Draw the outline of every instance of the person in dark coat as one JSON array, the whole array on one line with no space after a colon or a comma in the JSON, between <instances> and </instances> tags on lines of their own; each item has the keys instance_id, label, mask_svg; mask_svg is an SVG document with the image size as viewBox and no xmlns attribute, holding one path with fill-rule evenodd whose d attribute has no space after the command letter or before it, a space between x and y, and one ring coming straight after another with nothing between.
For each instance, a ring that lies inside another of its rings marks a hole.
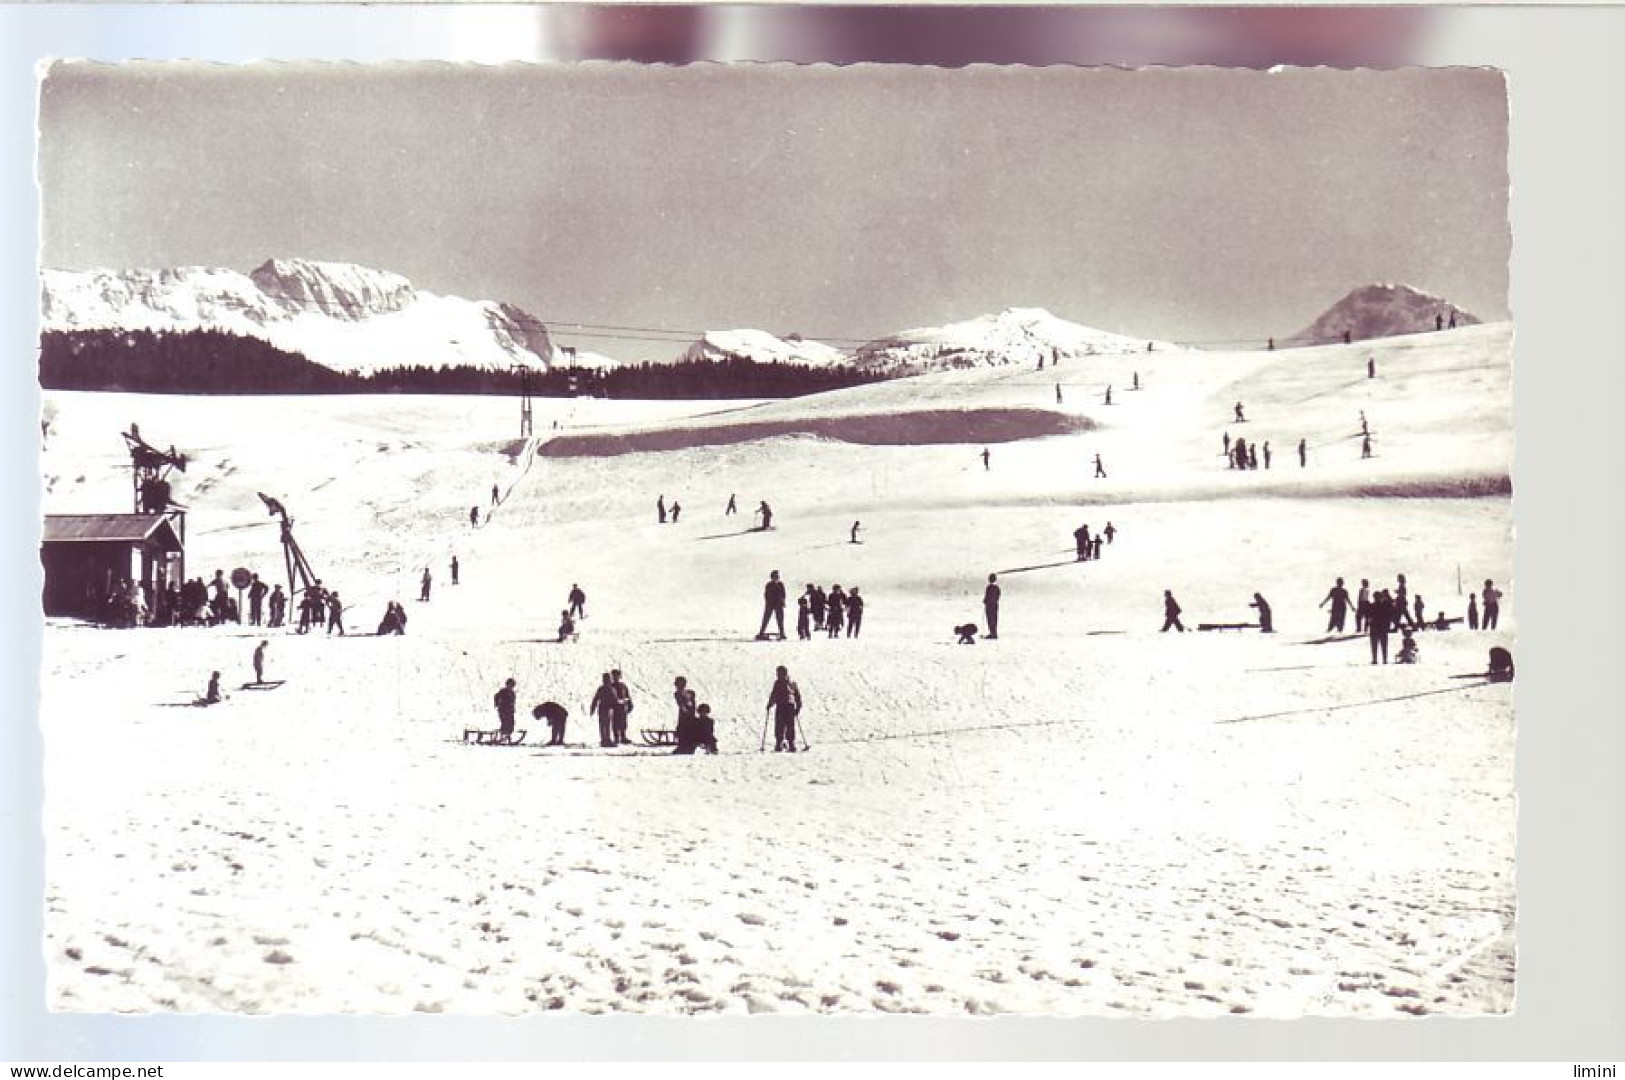
<instances>
[{"instance_id":1,"label":"person in dark coat","mask_svg":"<svg viewBox=\"0 0 1625 1080\"><path fill-rule=\"evenodd\" d=\"M808 595L804 594L798 598L798 607L797 622L798 640L811 640L811 629L810 604Z\"/></svg>"},{"instance_id":2,"label":"person in dark coat","mask_svg":"<svg viewBox=\"0 0 1625 1080\"><path fill-rule=\"evenodd\" d=\"M259 684L264 682L264 660L266 651L268 647L268 641L262 639L253 652L252 661L255 683Z\"/></svg>"},{"instance_id":3,"label":"person in dark coat","mask_svg":"<svg viewBox=\"0 0 1625 1080\"><path fill-rule=\"evenodd\" d=\"M492 506L496 506L500 500L499 487L497 484L493 484L491 490L491 502Z\"/></svg>"},{"instance_id":4,"label":"person in dark coat","mask_svg":"<svg viewBox=\"0 0 1625 1080\"><path fill-rule=\"evenodd\" d=\"M617 702L613 719L614 735L616 743L628 745L631 741L628 735L629 716L635 707L630 690L623 680L621 671L614 668L611 672L611 686Z\"/></svg>"},{"instance_id":5,"label":"person in dark coat","mask_svg":"<svg viewBox=\"0 0 1625 1080\"><path fill-rule=\"evenodd\" d=\"M737 512L736 494L731 493L725 508L725 516L735 515Z\"/></svg>"},{"instance_id":6,"label":"person in dark coat","mask_svg":"<svg viewBox=\"0 0 1625 1080\"><path fill-rule=\"evenodd\" d=\"M1375 361L1373 357L1368 358L1367 371L1367 375L1368 379L1375 379Z\"/></svg>"},{"instance_id":7,"label":"person in dark coat","mask_svg":"<svg viewBox=\"0 0 1625 1080\"><path fill-rule=\"evenodd\" d=\"M472 527L478 527L479 523L479 506L475 506L471 508L470 515L470 522Z\"/></svg>"},{"instance_id":8,"label":"person in dark coat","mask_svg":"<svg viewBox=\"0 0 1625 1080\"><path fill-rule=\"evenodd\" d=\"M576 627L568 609L561 611L561 618L558 630L557 642L562 644L576 635Z\"/></svg>"},{"instance_id":9,"label":"person in dark coat","mask_svg":"<svg viewBox=\"0 0 1625 1080\"><path fill-rule=\"evenodd\" d=\"M251 583L248 589L248 595L250 610L250 624L256 626L261 625L262 621L264 599L269 590L257 574L253 574Z\"/></svg>"},{"instance_id":10,"label":"person in dark coat","mask_svg":"<svg viewBox=\"0 0 1625 1080\"><path fill-rule=\"evenodd\" d=\"M846 601L846 595L839 584L834 584L831 589L828 598L825 626L828 638L840 638L844 626L844 621Z\"/></svg>"},{"instance_id":11,"label":"person in dark coat","mask_svg":"<svg viewBox=\"0 0 1625 1080\"><path fill-rule=\"evenodd\" d=\"M1234 416L1236 423L1245 422L1245 419L1242 402L1237 401L1234 406Z\"/></svg>"},{"instance_id":12,"label":"person in dark coat","mask_svg":"<svg viewBox=\"0 0 1625 1080\"><path fill-rule=\"evenodd\" d=\"M990 470L990 451L984 446L981 456L984 466L984 471Z\"/></svg>"},{"instance_id":13,"label":"person in dark coat","mask_svg":"<svg viewBox=\"0 0 1625 1080\"><path fill-rule=\"evenodd\" d=\"M452 555L449 566L451 582L454 586L460 583L459 572L460 574L460 565L457 557Z\"/></svg>"},{"instance_id":14,"label":"person in dark coat","mask_svg":"<svg viewBox=\"0 0 1625 1080\"><path fill-rule=\"evenodd\" d=\"M767 707L772 713L774 722L775 752L796 752L796 721L802 708L803 702L799 688L790 678L786 667L779 665L776 669L776 679L770 691Z\"/></svg>"},{"instance_id":15,"label":"person in dark coat","mask_svg":"<svg viewBox=\"0 0 1625 1080\"><path fill-rule=\"evenodd\" d=\"M1398 630L1409 618L1409 610L1408 606L1409 596L1406 575L1398 573L1395 591L1389 595L1391 611L1391 630Z\"/></svg>"},{"instance_id":16,"label":"person in dark coat","mask_svg":"<svg viewBox=\"0 0 1625 1080\"><path fill-rule=\"evenodd\" d=\"M1273 633L1272 611L1268 602L1258 592L1253 593L1254 600L1248 605L1258 610L1260 629L1262 633Z\"/></svg>"},{"instance_id":17,"label":"person in dark coat","mask_svg":"<svg viewBox=\"0 0 1625 1080\"><path fill-rule=\"evenodd\" d=\"M858 535L861 525L861 521L855 520L852 524L850 531L850 535L849 542L853 544L860 543Z\"/></svg>"},{"instance_id":18,"label":"person in dark coat","mask_svg":"<svg viewBox=\"0 0 1625 1080\"><path fill-rule=\"evenodd\" d=\"M1271 466L1272 454L1270 444L1266 441L1263 446L1263 451L1264 467L1267 471Z\"/></svg>"},{"instance_id":19,"label":"person in dark coat","mask_svg":"<svg viewBox=\"0 0 1625 1080\"><path fill-rule=\"evenodd\" d=\"M1467 612L1467 620L1469 629L1474 630L1479 630L1479 610L1477 604L1477 594L1473 593L1469 595L1469 602Z\"/></svg>"},{"instance_id":20,"label":"person in dark coat","mask_svg":"<svg viewBox=\"0 0 1625 1080\"><path fill-rule=\"evenodd\" d=\"M568 711L565 707L555 701L547 701L535 707L532 711L533 719L546 720L550 729L550 741L547 745L564 745Z\"/></svg>"},{"instance_id":21,"label":"person in dark coat","mask_svg":"<svg viewBox=\"0 0 1625 1080\"><path fill-rule=\"evenodd\" d=\"M1108 544L1112 544L1117 531L1112 523L1109 520L1102 532Z\"/></svg>"},{"instance_id":22,"label":"person in dark coat","mask_svg":"<svg viewBox=\"0 0 1625 1080\"><path fill-rule=\"evenodd\" d=\"M618 705L618 701L611 674L606 672L601 675L601 685L597 688L588 708L589 712L597 717L600 731L601 746L608 748L616 745L614 724Z\"/></svg>"},{"instance_id":23,"label":"person in dark coat","mask_svg":"<svg viewBox=\"0 0 1625 1080\"><path fill-rule=\"evenodd\" d=\"M1413 627L1418 628L1422 627L1425 622L1425 610L1424 601L1422 595L1418 593L1414 597L1412 607L1412 623Z\"/></svg>"},{"instance_id":24,"label":"person in dark coat","mask_svg":"<svg viewBox=\"0 0 1625 1080\"><path fill-rule=\"evenodd\" d=\"M1378 590L1372 598L1367 624L1373 665L1377 664L1380 651L1382 664L1388 664L1388 650L1389 636L1395 625L1394 602L1386 590Z\"/></svg>"},{"instance_id":25,"label":"person in dark coat","mask_svg":"<svg viewBox=\"0 0 1625 1080\"><path fill-rule=\"evenodd\" d=\"M1306 439L1301 438L1297 450L1300 461L1300 467L1306 467Z\"/></svg>"},{"instance_id":26,"label":"person in dark coat","mask_svg":"<svg viewBox=\"0 0 1625 1080\"><path fill-rule=\"evenodd\" d=\"M1344 578L1338 577L1335 584L1318 606L1324 608L1328 602L1332 604L1327 632L1343 632L1347 612L1350 602L1350 596L1344 585Z\"/></svg>"},{"instance_id":27,"label":"person in dark coat","mask_svg":"<svg viewBox=\"0 0 1625 1080\"><path fill-rule=\"evenodd\" d=\"M578 585L573 583L568 596L568 613L573 617L584 618L585 593Z\"/></svg>"},{"instance_id":28,"label":"person in dark coat","mask_svg":"<svg viewBox=\"0 0 1625 1080\"><path fill-rule=\"evenodd\" d=\"M425 567L420 579L420 602L426 602L430 600L432 585L432 575L429 567Z\"/></svg>"},{"instance_id":29,"label":"person in dark coat","mask_svg":"<svg viewBox=\"0 0 1625 1080\"><path fill-rule=\"evenodd\" d=\"M770 572L770 578L764 587L764 609L761 623L756 640L769 640L768 627L770 621L776 620L779 640L783 640L785 636L784 625L784 611L786 600L786 590L779 576L779 572L775 570Z\"/></svg>"},{"instance_id":30,"label":"person in dark coat","mask_svg":"<svg viewBox=\"0 0 1625 1080\"><path fill-rule=\"evenodd\" d=\"M994 640L998 639L998 627L999 611L1002 591L998 585L996 574L989 574L987 587L984 591L983 605L985 618L988 628L988 633L983 636L987 639Z\"/></svg>"},{"instance_id":31,"label":"person in dark coat","mask_svg":"<svg viewBox=\"0 0 1625 1080\"><path fill-rule=\"evenodd\" d=\"M1097 535L1092 542L1092 548L1091 559L1098 560L1102 557L1103 538Z\"/></svg>"},{"instance_id":32,"label":"person in dark coat","mask_svg":"<svg viewBox=\"0 0 1625 1080\"><path fill-rule=\"evenodd\" d=\"M707 703L700 703L697 707L693 727L695 744L710 754L716 754L718 750L714 721L711 714L711 706Z\"/></svg>"},{"instance_id":33,"label":"person in dark coat","mask_svg":"<svg viewBox=\"0 0 1625 1080\"><path fill-rule=\"evenodd\" d=\"M1088 525L1084 524L1074 531L1076 550L1076 561L1085 561L1089 559L1092 551L1092 545Z\"/></svg>"},{"instance_id":34,"label":"person in dark coat","mask_svg":"<svg viewBox=\"0 0 1625 1080\"><path fill-rule=\"evenodd\" d=\"M345 636L345 630L342 619L344 609L339 595L336 591L332 591L327 594L327 632L330 636L336 628L340 636Z\"/></svg>"},{"instance_id":35,"label":"person in dark coat","mask_svg":"<svg viewBox=\"0 0 1625 1080\"><path fill-rule=\"evenodd\" d=\"M1165 632L1171 628L1183 633L1185 629L1182 624L1179 617L1182 610L1170 590L1165 590L1164 596L1165 614L1165 621L1160 631Z\"/></svg>"},{"instance_id":36,"label":"person in dark coat","mask_svg":"<svg viewBox=\"0 0 1625 1080\"><path fill-rule=\"evenodd\" d=\"M1494 587L1493 580L1487 578L1484 583L1483 593L1482 624L1484 630L1492 630L1498 628L1499 608L1502 592Z\"/></svg>"},{"instance_id":37,"label":"person in dark coat","mask_svg":"<svg viewBox=\"0 0 1625 1080\"><path fill-rule=\"evenodd\" d=\"M847 624L846 637L854 638L860 635L865 602L859 592L859 587L854 586L846 598L846 620Z\"/></svg>"},{"instance_id":38,"label":"person in dark coat","mask_svg":"<svg viewBox=\"0 0 1625 1080\"><path fill-rule=\"evenodd\" d=\"M670 519L671 523L678 523L680 515L681 509L680 503L674 500L671 507L670 514Z\"/></svg>"},{"instance_id":39,"label":"person in dark coat","mask_svg":"<svg viewBox=\"0 0 1625 1080\"><path fill-rule=\"evenodd\" d=\"M967 623L953 627L954 632L957 636L957 643L974 645L978 627L973 623Z\"/></svg>"},{"instance_id":40,"label":"person in dark coat","mask_svg":"<svg viewBox=\"0 0 1625 1080\"><path fill-rule=\"evenodd\" d=\"M268 625L273 628L279 628L284 625L286 606L286 597L279 583L273 589L268 599L269 618Z\"/></svg>"},{"instance_id":41,"label":"person in dark coat","mask_svg":"<svg viewBox=\"0 0 1625 1080\"><path fill-rule=\"evenodd\" d=\"M674 698L677 714L674 730L676 742L675 754L692 755L698 742L695 722L697 717L697 698L695 692L687 686L686 677L678 676L674 682Z\"/></svg>"},{"instance_id":42,"label":"person in dark coat","mask_svg":"<svg viewBox=\"0 0 1625 1080\"><path fill-rule=\"evenodd\" d=\"M772 525L773 513L771 507L764 499L760 504L756 512L760 519L759 531L769 531Z\"/></svg>"},{"instance_id":43,"label":"person in dark coat","mask_svg":"<svg viewBox=\"0 0 1625 1080\"><path fill-rule=\"evenodd\" d=\"M502 737L507 738L511 736L514 730L516 703L516 684L514 678L508 678L494 696L494 704L499 717L499 730Z\"/></svg>"},{"instance_id":44,"label":"person in dark coat","mask_svg":"<svg viewBox=\"0 0 1625 1080\"><path fill-rule=\"evenodd\" d=\"M1106 478L1107 474L1103 466L1102 459L1099 453L1094 454L1094 468L1095 466L1094 478Z\"/></svg>"},{"instance_id":45,"label":"person in dark coat","mask_svg":"<svg viewBox=\"0 0 1625 1080\"><path fill-rule=\"evenodd\" d=\"M223 696L220 687L220 675L219 671L213 671L209 680L204 695L195 704L206 706L222 702Z\"/></svg>"},{"instance_id":46,"label":"person in dark coat","mask_svg":"<svg viewBox=\"0 0 1625 1080\"><path fill-rule=\"evenodd\" d=\"M657 507L658 523L666 523L667 519L667 512L664 500L663 495L657 496Z\"/></svg>"},{"instance_id":47,"label":"person in dark coat","mask_svg":"<svg viewBox=\"0 0 1625 1080\"><path fill-rule=\"evenodd\" d=\"M823 630L827 607L827 596L821 586L809 586L809 603L812 615L814 630Z\"/></svg>"}]
</instances>

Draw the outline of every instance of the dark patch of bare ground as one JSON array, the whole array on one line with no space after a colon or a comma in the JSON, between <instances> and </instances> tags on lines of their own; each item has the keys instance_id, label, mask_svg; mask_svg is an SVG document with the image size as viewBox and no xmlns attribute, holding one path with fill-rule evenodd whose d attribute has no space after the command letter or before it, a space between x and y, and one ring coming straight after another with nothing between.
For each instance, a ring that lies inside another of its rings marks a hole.
<instances>
[{"instance_id":1,"label":"dark patch of bare ground","mask_svg":"<svg viewBox=\"0 0 1625 1080\"><path fill-rule=\"evenodd\" d=\"M1087 418L1034 409L972 409L964 410L932 410L826 417L807 417L638 431L621 434L563 435L542 444L538 453L548 457L607 456L631 453L669 451L705 446L734 444L782 436L804 435L864 445L990 444L1090 431L1095 427Z\"/></svg>"}]
</instances>

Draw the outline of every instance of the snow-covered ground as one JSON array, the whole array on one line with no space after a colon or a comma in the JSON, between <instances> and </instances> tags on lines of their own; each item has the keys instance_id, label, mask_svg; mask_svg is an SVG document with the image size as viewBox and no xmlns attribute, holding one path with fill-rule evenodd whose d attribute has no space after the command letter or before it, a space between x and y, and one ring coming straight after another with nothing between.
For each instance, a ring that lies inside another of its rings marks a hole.
<instances>
[{"instance_id":1,"label":"snow-covered ground","mask_svg":"<svg viewBox=\"0 0 1625 1080\"><path fill-rule=\"evenodd\" d=\"M191 506L189 572L280 569L275 527L254 492L283 497L316 571L348 600L348 639L271 633L268 693L234 690L249 679L254 628L105 631L53 619L45 633L47 954L52 1007L76 1011L841 1012L1316 1015L1507 1012L1514 1002L1513 688L1450 676L1483 670L1490 645L1512 645L1510 328L1501 324L1344 347L1244 354L1152 353L946 373L769 404L537 401L538 454L517 443L514 400L468 398L173 398L59 393L43 456L47 512L125 509L130 493L120 429L193 454L176 496ZM1363 639L1327 640L1320 601L1336 576L1391 588L1396 575L1453 617L1486 577L1508 591L1499 631L1421 634L1422 664L1372 667ZM598 749L585 707L601 671L621 667L638 701L631 728L671 726L671 679L685 674L720 720L718 757ZM868 601L861 639L755 642L764 580L776 568L795 597L807 582L859 587ZM494 727L491 695L511 675L534 743L529 706L553 697L572 709L567 748L474 748L457 741L465 726ZM787 664L806 697L807 754L759 753L774 665ZM1272 602L1278 633L1160 633L1163 588L1180 598L1186 623L1250 621L1255 590ZM982 619L980 593L990 571L1004 587L1000 640L956 647L950 626ZM1272 443L1271 469L1227 471L1219 454L1223 432ZM550 644L571 583L589 595L579 642ZM1073 562L1073 528L1118 529L1100 562ZM369 637L390 598L407 604L407 636ZM232 696L210 710L187 707L215 668ZM495 483L504 498L478 530L467 519ZM1048 431L1059 412L1074 433L1022 439L1022 417ZM655 497L683 503L680 524L656 524ZM955 418L1005 442L953 442ZM1376 457L1360 460L1359 410L1369 417ZM751 532L751 509L768 499L776 528ZM911 441L871 437L890 415ZM425 565L436 579L431 602L415 601Z\"/></svg>"}]
</instances>

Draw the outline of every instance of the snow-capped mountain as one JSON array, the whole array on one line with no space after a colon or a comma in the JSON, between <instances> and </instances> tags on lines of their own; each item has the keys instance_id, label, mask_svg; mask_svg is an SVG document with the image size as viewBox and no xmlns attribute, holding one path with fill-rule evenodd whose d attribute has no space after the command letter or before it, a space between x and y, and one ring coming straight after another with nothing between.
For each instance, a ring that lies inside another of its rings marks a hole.
<instances>
[{"instance_id":1,"label":"snow-capped mountain","mask_svg":"<svg viewBox=\"0 0 1625 1080\"><path fill-rule=\"evenodd\" d=\"M709 331L682 354L679 361L713 361L731 358L742 358L761 363L790 363L819 367L848 363L848 357L839 350L823 343L796 338L783 339L763 331L751 329Z\"/></svg>"},{"instance_id":2,"label":"snow-capped mountain","mask_svg":"<svg viewBox=\"0 0 1625 1080\"><path fill-rule=\"evenodd\" d=\"M1453 315L1457 326L1477 325L1481 320L1446 300L1405 284L1377 283L1356 288L1321 315L1308 327L1286 340L1288 345L1312 345L1342 341L1346 330L1354 341L1436 330L1441 317L1447 327Z\"/></svg>"},{"instance_id":3,"label":"snow-capped mountain","mask_svg":"<svg viewBox=\"0 0 1625 1080\"><path fill-rule=\"evenodd\" d=\"M42 276L43 325L46 330L114 328L171 331L209 329L256 337L335 370L360 373L405 366L463 365L502 369L516 363L547 367L553 353L546 327L523 310L504 303L472 301L420 291L399 274L344 263L271 259L246 275L230 269L198 268L64 271L44 270Z\"/></svg>"},{"instance_id":4,"label":"snow-capped mountain","mask_svg":"<svg viewBox=\"0 0 1625 1080\"><path fill-rule=\"evenodd\" d=\"M1041 308L1010 308L998 313L939 327L908 330L862 345L853 358L859 367L886 372L913 373L945 369L1013 364L1034 365L1041 359L1070 358L1099 354L1116 354L1145 351L1148 345L1160 350L1175 350L1173 343L1133 338L1080 325L1060 318Z\"/></svg>"}]
</instances>

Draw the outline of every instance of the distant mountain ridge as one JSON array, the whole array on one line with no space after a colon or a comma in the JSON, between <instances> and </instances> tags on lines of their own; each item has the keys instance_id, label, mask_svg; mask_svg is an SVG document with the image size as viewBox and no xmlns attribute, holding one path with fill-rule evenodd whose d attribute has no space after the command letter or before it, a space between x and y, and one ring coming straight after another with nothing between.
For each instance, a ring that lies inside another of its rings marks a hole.
<instances>
[{"instance_id":1,"label":"distant mountain ridge","mask_svg":"<svg viewBox=\"0 0 1625 1080\"><path fill-rule=\"evenodd\" d=\"M214 330L254 337L340 372L364 373L397 367L457 365L502 370L516 363L546 368L554 355L546 326L522 309L505 303L466 300L420 291L401 275L352 264L296 259L270 259L246 275L230 269L204 268L42 271L42 315L45 330L121 329L167 331Z\"/></svg>"},{"instance_id":2,"label":"distant mountain ridge","mask_svg":"<svg viewBox=\"0 0 1625 1080\"><path fill-rule=\"evenodd\" d=\"M1453 319L1456 326L1478 325L1480 319L1446 300L1406 284L1378 283L1356 288L1323 313L1310 325L1284 341L1289 347L1342 342L1345 332L1355 341L1436 330L1441 322L1448 327Z\"/></svg>"},{"instance_id":3,"label":"distant mountain ridge","mask_svg":"<svg viewBox=\"0 0 1625 1080\"><path fill-rule=\"evenodd\" d=\"M1142 352L1151 349L1170 351L1180 349L1174 343L1135 337L1099 330L1062 319L1041 308L1008 308L998 313L942 326L908 330L864 344L855 352L854 361L863 370L908 374L947 369L1050 362L1058 357L1068 359L1091 355Z\"/></svg>"},{"instance_id":4,"label":"distant mountain ridge","mask_svg":"<svg viewBox=\"0 0 1625 1080\"><path fill-rule=\"evenodd\" d=\"M790 363L816 367L825 367L850 363L849 357L839 349L820 342L793 337L781 338L765 331L750 329L735 329L708 332L685 351L679 359L683 361L714 361L732 358L749 359L759 363Z\"/></svg>"}]
</instances>

